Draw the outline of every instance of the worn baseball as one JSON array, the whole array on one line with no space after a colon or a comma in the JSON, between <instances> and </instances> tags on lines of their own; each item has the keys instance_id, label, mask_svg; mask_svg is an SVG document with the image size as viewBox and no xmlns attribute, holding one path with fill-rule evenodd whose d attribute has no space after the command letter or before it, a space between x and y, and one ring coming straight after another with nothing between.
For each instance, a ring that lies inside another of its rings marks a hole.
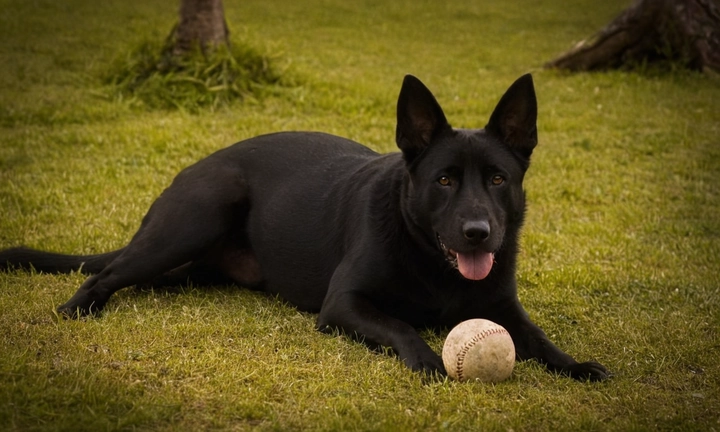
<instances>
[{"instance_id":1,"label":"worn baseball","mask_svg":"<svg viewBox=\"0 0 720 432\"><path fill-rule=\"evenodd\" d=\"M449 332L442 351L443 362L449 377L461 381L471 381L475 380L494 383L504 380L511 375L515 361L515 348L510 335L505 328L491 321L483 319L472 319L460 323Z\"/></svg>"}]
</instances>

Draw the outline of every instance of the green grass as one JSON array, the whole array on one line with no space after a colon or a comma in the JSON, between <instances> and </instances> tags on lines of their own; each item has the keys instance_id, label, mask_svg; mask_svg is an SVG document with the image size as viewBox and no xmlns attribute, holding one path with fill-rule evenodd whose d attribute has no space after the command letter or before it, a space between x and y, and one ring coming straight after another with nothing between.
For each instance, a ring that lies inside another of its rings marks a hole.
<instances>
[{"instance_id":1,"label":"green grass","mask_svg":"<svg viewBox=\"0 0 720 432\"><path fill-rule=\"evenodd\" d=\"M233 36L287 59L302 84L265 97L195 114L140 110L130 101L104 99L101 76L112 60L136 47L139 39L163 39L175 23L177 5L158 1L0 1L0 239L0 248L19 244L72 253L93 253L120 247L128 241L149 205L179 170L215 150L257 134L282 130L320 130L350 137L383 152L394 150L394 108L403 74L414 73L434 91L453 126L481 127L504 90L522 73L534 72L538 96L540 141L526 182L529 204L518 273L520 296L527 310L559 346L581 360L594 359L608 366L616 376L607 383L587 384L552 375L533 362L520 363L509 381L494 385L429 380L408 371L397 359L372 352L347 339L314 332L314 317L260 295L231 287L157 291L123 290L112 299L103 317L77 321L58 320L52 311L82 283L82 275L0 273L0 421L3 430L500 430L720 430L720 82L717 77L677 71L668 74L620 72L568 75L540 69L542 64L606 23L629 2L578 0L550 3L533 0L499 1L247 1L224 4ZM443 338L427 333L428 342L439 352Z\"/></svg>"},{"instance_id":2,"label":"green grass","mask_svg":"<svg viewBox=\"0 0 720 432\"><path fill-rule=\"evenodd\" d=\"M230 104L234 101L250 98L262 98L283 85L292 85L294 80L278 65L280 59L261 52L244 41L235 39L228 44L201 50L198 46L183 55L173 55L173 39L169 36L165 42L158 40L147 40L139 43L137 47L122 55L109 65L103 80L108 86L108 96L119 100L128 99L140 106L152 109L176 109L197 113L201 108L215 109Z\"/></svg>"}]
</instances>

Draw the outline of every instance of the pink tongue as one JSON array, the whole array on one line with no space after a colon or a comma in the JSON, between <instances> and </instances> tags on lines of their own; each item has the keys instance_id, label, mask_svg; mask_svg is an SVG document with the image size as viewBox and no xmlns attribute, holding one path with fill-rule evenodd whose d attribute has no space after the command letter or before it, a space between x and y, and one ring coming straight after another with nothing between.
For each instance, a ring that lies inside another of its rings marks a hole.
<instances>
[{"instance_id":1,"label":"pink tongue","mask_svg":"<svg viewBox=\"0 0 720 432\"><path fill-rule=\"evenodd\" d=\"M488 276L493 264L494 255L491 253L477 251L469 253L457 253L458 269L463 276L464 277L471 280L481 280Z\"/></svg>"}]
</instances>

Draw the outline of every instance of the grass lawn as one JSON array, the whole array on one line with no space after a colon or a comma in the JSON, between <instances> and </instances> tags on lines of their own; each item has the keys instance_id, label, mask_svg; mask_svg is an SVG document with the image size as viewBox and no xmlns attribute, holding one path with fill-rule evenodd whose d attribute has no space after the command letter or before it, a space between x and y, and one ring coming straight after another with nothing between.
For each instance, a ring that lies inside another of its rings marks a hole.
<instances>
[{"instance_id":1,"label":"grass lawn","mask_svg":"<svg viewBox=\"0 0 720 432\"><path fill-rule=\"evenodd\" d=\"M0 248L20 245L71 253L98 253L125 245L148 207L179 170L211 152L248 137L280 130L319 130L345 136L383 152L394 151L394 109L403 74L416 74L436 95L454 127L482 127L503 91L521 74L533 71L539 103L539 141L526 182L529 205L518 272L520 297L532 317L560 347L580 360L597 360L613 370L615 378L600 384L583 383L550 374L534 362L519 363L510 379L497 385L431 380L408 371L398 359L371 352L355 342L314 332L314 318L264 296L233 287L173 290L126 289L114 296L101 318L72 321L58 319L52 311L74 293L84 276L18 272L0 273L0 427L4 430L424 430L585 430L720 430L720 77L679 71L672 72L565 74L543 70L542 64L599 28L630 3L626 0L512 1L249 0L224 2L232 35L275 55L299 85L274 91L267 97L195 114L144 109L132 100L108 97L100 78L114 60L147 39L163 39L176 21L177 1L0 0ZM431 345L440 352L443 338L426 334Z\"/></svg>"}]
</instances>

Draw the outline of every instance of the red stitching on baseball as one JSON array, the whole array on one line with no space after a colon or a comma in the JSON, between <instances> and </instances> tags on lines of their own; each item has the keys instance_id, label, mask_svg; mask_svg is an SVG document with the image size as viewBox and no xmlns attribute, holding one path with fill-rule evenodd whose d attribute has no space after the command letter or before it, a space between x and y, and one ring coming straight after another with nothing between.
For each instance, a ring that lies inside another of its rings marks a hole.
<instances>
[{"instance_id":1,"label":"red stitching on baseball","mask_svg":"<svg viewBox=\"0 0 720 432\"><path fill-rule=\"evenodd\" d=\"M470 349L485 338L491 335L501 333L508 333L506 329L498 327L488 330L484 330L480 333L474 336L467 344L463 346L458 354L456 364L457 375L459 381L464 381L463 372L463 366L465 357Z\"/></svg>"}]
</instances>

